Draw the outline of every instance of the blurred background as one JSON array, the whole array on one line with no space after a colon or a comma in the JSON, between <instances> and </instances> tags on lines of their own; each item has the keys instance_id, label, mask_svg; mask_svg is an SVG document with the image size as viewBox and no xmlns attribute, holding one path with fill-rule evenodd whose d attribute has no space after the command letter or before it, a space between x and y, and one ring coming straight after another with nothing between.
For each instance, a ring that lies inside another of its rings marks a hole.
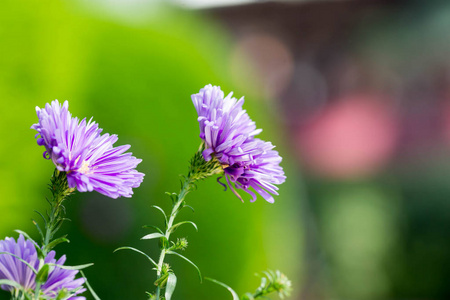
<instances>
[{"instance_id":1,"label":"blurred background","mask_svg":"<svg viewBox=\"0 0 450 300\"><path fill-rule=\"evenodd\" d=\"M268 268L283 270L295 286L291 299L450 299L450 44L450 3L446 1L407 1L383 0L325 1L179 0L167 1L135 0L21 1L7 0L0 3L0 161L0 237L17 236L13 229L23 229L36 239L38 235L30 220L38 216L33 210L45 211L48 182L54 165L42 158L43 148L37 146L30 126L37 121L34 108L56 99L69 101L73 116L94 118L106 132L119 134L118 144L130 144L134 155L144 160L137 168L147 176L131 199L109 199L97 193L78 193L66 204L69 219L60 232L68 234L72 243L56 247L57 255L68 254L68 264L75 265L92 262L96 265L84 271L101 299L146 299L144 291L153 291L154 271L146 259L132 252L111 253L118 246L134 246L155 257L158 252L157 242L138 240L148 232L140 227L145 224L164 225L161 215L149 206L171 207L165 192L178 192L180 174L186 174L188 161L200 144L196 113L189 97L209 82L246 99L245 107L259 128L264 128L261 138L274 142L282 157L287 179L273 205L260 198L256 203L241 202L212 179L198 184L198 191L187 196L196 213L186 211L179 217L197 222L199 233L188 227L178 230L176 236L187 236L190 245L184 254L197 264L204 275L225 282L241 294L256 289L260 279L253 274ZM175 257L169 260L179 279L174 299L231 299L226 290L209 282L199 283L195 269ZM0 291L0 299L9 299L8 293Z\"/></svg>"}]
</instances>

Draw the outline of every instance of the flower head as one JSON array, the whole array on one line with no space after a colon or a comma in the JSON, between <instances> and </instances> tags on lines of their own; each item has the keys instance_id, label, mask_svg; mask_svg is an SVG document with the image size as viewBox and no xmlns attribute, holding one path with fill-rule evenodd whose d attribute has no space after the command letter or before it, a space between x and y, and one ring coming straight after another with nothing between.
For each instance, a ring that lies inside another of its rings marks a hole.
<instances>
[{"instance_id":1,"label":"flower head","mask_svg":"<svg viewBox=\"0 0 450 300\"><path fill-rule=\"evenodd\" d=\"M208 85L201 89L199 93L192 95L192 100L197 111L200 128L200 138L204 140L206 148L203 152L204 159L208 161L212 158L212 154L223 164L232 164L236 161L240 161L246 159L246 155L241 146L247 139L261 132L261 129L256 129L256 125L249 117L245 110L241 109L245 99L242 98L238 100L230 94L224 98L224 94L219 87Z\"/></svg>"},{"instance_id":2,"label":"flower head","mask_svg":"<svg viewBox=\"0 0 450 300\"><path fill-rule=\"evenodd\" d=\"M33 293L36 286L36 276L35 272L39 267L39 260L37 252L33 242L24 238L21 234L17 241L13 238L5 238L5 240L0 240L0 279L6 279L15 282L21 286L21 290L27 293ZM73 295L68 300L85 300L85 297L76 296L86 290L82 286L85 282L84 278L74 279L78 273L78 270L68 270L55 266L51 266L47 280L40 288L42 296L46 299L54 299L63 288ZM50 264L63 265L66 259L64 255L58 260L55 259L55 252L51 250L45 258L45 264ZM1 285L0 288L4 290L13 292L17 288L7 285ZM18 257L29 264L27 265L17 258Z\"/></svg>"},{"instance_id":3,"label":"flower head","mask_svg":"<svg viewBox=\"0 0 450 300\"><path fill-rule=\"evenodd\" d=\"M251 202L256 201L256 195L249 189L251 188L263 197L268 202L273 203L274 201L272 194L278 195L278 187L274 185L284 183L286 177L283 170L279 164L282 160L277 151L273 150L274 146L270 142L266 142L255 138L247 141L243 146L251 148L250 153L250 159L245 161L239 161L225 168L224 171L228 184L235 194L240 198L239 194L234 190L231 182L235 182L235 187L243 190L252 196Z\"/></svg>"},{"instance_id":4,"label":"flower head","mask_svg":"<svg viewBox=\"0 0 450 300\"><path fill-rule=\"evenodd\" d=\"M139 172L135 169L141 160L134 157L127 150L131 147L127 145L113 147L114 143L118 140L117 135L101 134L102 131L95 122L84 119L80 121L76 118L72 118L68 110L68 104L66 100L62 106L56 99L50 104L46 104L44 109L36 108L39 123L32 126L38 133L36 137L40 136L37 140L38 145L45 145L44 157L52 159L58 170L66 172L69 188L76 188L81 192L92 191L94 190L112 198L116 198L120 196L129 197L133 194L132 188L138 187L142 181L144 174Z\"/></svg>"},{"instance_id":5,"label":"flower head","mask_svg":"<svg viewBox=\"0 0 450 300\"><path fill-rule=\"evenodd\" d=\"M256 125L242 108L244 102L243 98L236 100L231 93L226 97L219 87L207 85L197 94L192 95L192 100L197 111L200 125L200 138L205 142L205 149L202 154L206 161L214 159L220 162L224 171L228 185L237 196L242 199L233 187L244 190L252 196L252 201L256 201L256 196L253 190L262 196L269 202L274 202L272 194L278 195L278 188L273 184L280 184L284 182L285 178L283 170L279 165L282 159L271 143L255 138L262 130L256 129Z\"/></svg>"}]
</instances>

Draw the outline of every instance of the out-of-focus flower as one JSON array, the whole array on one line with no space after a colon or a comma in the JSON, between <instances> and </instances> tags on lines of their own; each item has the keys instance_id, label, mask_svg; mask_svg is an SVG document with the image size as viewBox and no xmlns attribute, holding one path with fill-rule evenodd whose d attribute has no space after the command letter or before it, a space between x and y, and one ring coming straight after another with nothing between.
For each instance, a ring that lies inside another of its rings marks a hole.
<instances>
[{"instance_id":1,"label":"out-of-focus flower","mask_svg":"<svg viewBox=\"0 0 450 300\"><path fill-rule=\"evenodd\" d=\"M392 106L384 99L372 95L355 95L342 98L327 107L306 126L300 128L296 136L296 144L300 157L311 170L319 174L334 178L351 179L374 174L386 165L396 149L398 133L398 127L395 113Z\"/></svg>"},{"instance_id":2,"label":"out-of-focus flower","mask_svg":"<svg viewBox=\"0 0 450 300\"><path fill-rule=\"evenodd\" d=\"M256 200L256 195L251 188L269 202L274 202L273 198L270 194L278 195L278 188L273 184L280 184L284 182L285 178L283 170L279 165L282 159L277 152L273 150L274 146L270 143L255 138L262 130L257 128L242 106L244 102L243 97L238 101L229 94L226 98L219 87L207 85L197 94L192 95L192 99L198 114L198 120L200 124L200 138L205 142L205 149L202 154L206 161L216 158L222 165L228 185L239 199L243 200L233 187L234 182L236 189L242 189L252 196L252 202Z\"/></svg>"},{"instance_id":3,"label":"out-of-focus flower","mask_svg":"<svg viewBox=\"0 0 450 300\"><path fill-rule=\"evenodd\" d=\"M32 266L36 271L39 267L39 260L37 252L33 242L24 238L21 234L17 241L13 238L6 238L0 241L0 273L0 279L6 279L18 283L24 292L33 293L36 286L36 275L31 268ZM46 282L40 287L41 295L45 298L54 299L62 289L73 295L68 300L85 300L85 297L77 296L86 290L82 286L85 282L84 278L74 279L79 271L77 270L69 270L63 269L57 266L51 266ZM55 251L50 251L45 258L45 264L54 264L62 266L67 258L63 255L59 260L55 260ZM13 292L17 288L7 285L1 285L0 288L4 290ZM28 266L16 257L18 257L29 264Z\"/></svg>"},{"instance_id":4,"label":"out-of-focus flower","mask_svg":"<svg viewBox=\"0 0 450 300\"><path fill-rule=\"evenodd\" d=\"M81 192L92 191L94 190L112 198L116 198L120 196L129 197L133 194L132 188L138 187L143 180L144 174L139 172L135 169L142 160L134 158L129 152L125 153L131 146L125 145L116 147L112 146L118 139L116 135L100 134L102 131L95 122L84 119L80 121L76 118L72 118L68 110L68 101L61 106L56 99L51 104L46 104L45 109L36 108L39 122L30 128L37 130L40 136L37 140L37 144L45 146L44 156L52 159L59 171L66 172L69 188L76 188Z\"/></svg>"},{"instance_id":5,"label":"out-of-focus flower","mask_svg":"<svg viewBox=\"0 0 450 300\"><path fill-rule=\"evenodd\" d=\"M252 300L260 298L267 298L266 296L272 293L276 292L281 300L285 298L285 297L289 297L292 291L292 284L290 280L283 273L278 270L276 271L269 270L262 273L266 276L261 277L261 282L260 286L256 289L255 293L247 293L241 298L244 300Z\"/></svg>"}]
</instances>

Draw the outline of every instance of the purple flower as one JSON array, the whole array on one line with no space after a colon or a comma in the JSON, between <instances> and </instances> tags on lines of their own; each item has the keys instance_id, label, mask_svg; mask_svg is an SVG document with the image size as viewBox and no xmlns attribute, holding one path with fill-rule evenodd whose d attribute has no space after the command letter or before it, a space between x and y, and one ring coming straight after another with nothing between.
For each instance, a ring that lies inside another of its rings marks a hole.
<instances>
[{"instance_id":1,"label":"purple flower","mask_svg":"<svg viewBox=\"0 0 450 300\"><path fill-rule=\"evenodd\" d=\"M72 118L68 110L68 101L61 106L56 99L51 104L47 104L43 109L36 107L39 122L30 127L38 132L36 137L40 136L37 140L38 145L45 145L44 157L52 159L58 170L67 173L67 179L70 188L76 188L81 192L91 191L95 190L111 198L116 198L121 196L130 197L133 193L132 188L139 187L145 174L139 172L135 169L141 160L134 157L129 152L125 153L131 146L125 145L116 147L112 146L118 139L116 135L100 134L102 131L95 122L84 119L80 121L76 118Z\"/></svg>"},{"instance_id":2,"label":"purple flower","mask_svg":"<svg viewBox=\"0 0 450 300\"><path fill-rule=\"evenodd\" d=\"M285 181L286 177L283 170L279 164L282 160L277 151L273 150L274 146L270 142L266 142L259 139L250 139L242 146L252 148L250 153L251 159L234 163L234 164L224 168L224 172L228 184L234 193L242 200L238 193L234 190L231 182L234 182L236 188L241 189L248 193L252 196L251 202L256 201L256 195L249 189L251 188L263 197L268 202L273 203L274 200L271 194L278 195L278 187L273 184L282 184Z\"/></svg>"},{"instance_id":3,"label":"purple flower","mask_svg":"<svg viewBox=\"0 0 450 300\"><path fill-rule=\"evenodd\" d=\"M200 138L204 140L206 148L203 153L204 158L208 161L212 158L211 154L223 164L232 164L236 162L248 159L248 153L241 147L247 139L261 132L261 129L256 129L255 123L251 120L245 110L241 109L245 99L238 100L232 96L232 92L224 99L224 94L218 86L207 85L197 94L192 95L192 100L197 111L200 128Z\"/></svg>"},{"instance_id":4,"label":"purple flower","mask_svg":"<svg viewBox=\"0 0 450 300\"><path fill-rule=\"evenodd\" d=\"M200 138L205 142L205 149L202 154L205 160L217 159L222 165L228 185L237 196L242 199L233 187L244 190L252 196L252 202L257 199L253 190L269 202L275 202L271 194L278 195L276 185L284 182L286 178L282 169L279 165L282 159L271 143L255 138L262 130L257 128L242 106L244 102L243 98L237 100L229 94L226 98L219 87L207 85L197 94L192 95L192 100L197 111L200 125Z\"/></svg>"},{"instance_id":5,"label":"purple flower","mask_svg":"<svg viewBox=\"0 0 450 300\"><path fill-rule=\"evenodd\" d=\"M0 240L0 252L6 252L11 254L0 254L0 279L5 279L13 281L17 283L27 292L33 293L36 286L36 275L30 267L31 266L36 270L39 268L39 261L37 252L33 242L24 238L21 234L17 241L13 238L5 238L5 240ZM74 295L68 300L85 300L85 297L76 296L86 290L82 286L85 282L84 278L74 279L79 270L66 270L56 266L51 266L47 281L41 287L41 293L50 299L55 299L61 289L66 289ZM56 261L55 256L55 252L51 250L45 258L45 263L50 264L63 265L66 259L65 255ZM13 292L15 288L8 285L1 285L0 288L7 291ZM20 261L18 257L27 262L30 266L27 266L24 262Z\"/></svg>"}]
</instances>

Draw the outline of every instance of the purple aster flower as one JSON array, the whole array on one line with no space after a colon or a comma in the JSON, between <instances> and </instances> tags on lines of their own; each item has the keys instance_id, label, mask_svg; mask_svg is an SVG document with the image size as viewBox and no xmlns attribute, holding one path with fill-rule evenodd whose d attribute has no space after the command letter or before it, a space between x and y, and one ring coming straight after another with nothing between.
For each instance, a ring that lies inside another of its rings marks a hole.
<instances>
[{"instance_id":1,"label":"purple aster flower","mask_svg":"<svg viewBox=\"0 0 450 300\"><path fill-rule=\"evenodd\" d=\"M217 159L222 165L228 184L234 193L242 200L240 196L233 187L233 183L237 189L242 189L252 196L252 202L256 200L256 196L252 189L269 202L274 202L272 194L278 195L276 185L284 182L285 178L283 170L279 165L282 159L274 149L273 144L255 138L262 130L257 128L242 106L244 102L243 98L236 100L231 93L226 97L219 87L207 85L197 94L192 95L192 100L197 111L200 125L200 138L205 142L205 149L202 154L205 160Z\"/></svg>"},{"instance_id":2,"label":"purple aster flower","mask_svg":"<svg viewBox=\"0 0 450 300\"><path fill-rule=\"evenodd\" d=\"M204 159L208 161L212 158L211 154L222 163L231 165L237 161L245 160L249 158L241 145L249 138L261 132L261 129L256 129L255 123L251 120L245 110L241 109L245 99L242 98L238 100L230 94L224 98L224 94L218 86L207 85L197 94L192 95L192 100L197 111L200 128L200 137L205 143L205 149L203 153Z\"/></svg>"},{"instance_id":3,"label":"purple aster flower","mask_svg":"<svg viewBox=\"0 0 450 300\"><path fill-rule=\"evenodd\" d=\"M237 162L229 166L224 168L224 173L228 184L234 193L242 200L238 193L234 190L231 182L235 182L235 187L243 190L252 196L251 202L256 201L256 195L249 189L251 188L263 197L268 202L273 203L274 200L271 194L278 195L278 187L273 184L282 184L287 179L282 168L279 164L282 160L277 151L273 150L274 146L270 142L266 142L259 139L250 139L245 142L242 147L249 148L249 152L251 157L249 160Z\"/></svg>"},{"instance_id":4,"label":"purple aster flower","mask_svg":"<svg viewBox=\"0 0 450 300\"><path fill-rule=\"evenodd\" d=\"M52 159L58 170L67 173L67 179L70 188L76 188L81 192L92 191L94 190L112 198L116 198L121 196L130 197L133 193L132 188L138 188L145 174L138 172L135 168L142 161L125 152L131 147L126 145L116 147L112 146L118 139L116 135L100 134L102 131L95 122L84 119L80 121L76 118L72 118L68 110L68 104L66 100L62 106L56 99L51 104L47 104L43 109L36 107L39 122L30 127L38 132L36 137L40 136L37 140L38 145L45 145L44 157Z\"/></svg>"},{"instance_id":5,"label":"purple aster flower","mask_svg":"<svg viewBox=\"0 0 450 300\"><path fill-rule=\"evenodd\" d=\"M22 287L24 291L32 293L36 287L36 275L30 267L31 266L36 270L39 268L39 261L37 252L33 242L24 238L21 234L17 241L13 238L5 238L5 240L0 240L0 252L8 252L18 257L7 254L0 254L0 279L5 279L13 281L17 283ZM66 270L56 266L51 266L47 281L41 287L41 293L50 299L55 299L61 289L65 289L74 295L68 300L85 300L85 297L76 296L87 290L81 286L85 283L84 278L74 279L79 270ZM45 263L50 264L63 265L66 259L64 255L58 260L55 259L55 252L51 250L45 258ZM0 288L7 291L13 292L15 288L8 285L1 285ZM27 262L30 266L27 266L24 262L20 261L17 257Z\"/></svg>"}]
</instances>

